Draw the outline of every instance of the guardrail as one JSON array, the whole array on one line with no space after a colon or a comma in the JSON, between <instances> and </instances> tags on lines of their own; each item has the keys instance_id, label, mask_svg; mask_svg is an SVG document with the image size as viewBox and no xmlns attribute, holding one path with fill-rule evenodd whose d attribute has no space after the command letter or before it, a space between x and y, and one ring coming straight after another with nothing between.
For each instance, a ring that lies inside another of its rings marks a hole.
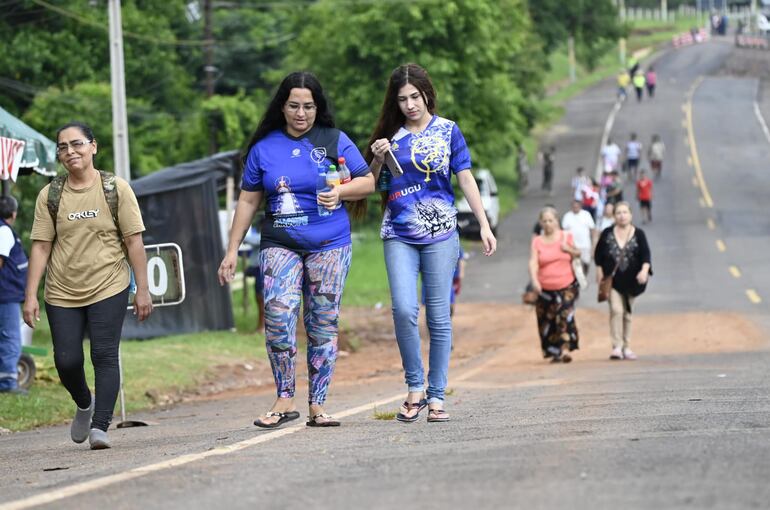
<instances>
[{"instance_id":1,"label":"guardrail","mask_svg":"<svg viewBox=\"0 0 770 510\"><path fill-rule=\"evenodd\" d=\"M702 28L697 30L685 32L673 36L672 41L674 47L676 48L704 42L710 39L710 34L706 29Z\"/></svg>"}]
</instances>

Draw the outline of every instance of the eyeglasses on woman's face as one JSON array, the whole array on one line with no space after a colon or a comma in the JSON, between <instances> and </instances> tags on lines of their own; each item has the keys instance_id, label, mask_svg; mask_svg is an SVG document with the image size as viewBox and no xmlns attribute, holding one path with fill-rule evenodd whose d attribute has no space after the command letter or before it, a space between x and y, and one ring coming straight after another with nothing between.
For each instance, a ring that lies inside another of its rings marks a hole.
<instances>
[{"instance_id":1,"label":"eyeglasses on woman's face","mask_svg":"<svg viewBox=\"0 0 770 510\"><path fill-rule=\"evenodd\" d=\"M317 107L314 103L305 103L303 104L291 101L285 104L286 110L291 113L297 113L301 109L306 113L312 113L316 111Z\"/></svg>"},{"instance_id":2,"label":"eyeglasses on woman's face","mask_svg":"<svg viewBox=\"0 0 770 510\"><path fill-rule=\"evenodd\" d=\"M62 154L67 153L70 147L74 150L78 152L85 149L93 141L83 139L79 139L68 142L64 142L57 144L56 149L57 154Z\"/></svg>"}]
</instances>

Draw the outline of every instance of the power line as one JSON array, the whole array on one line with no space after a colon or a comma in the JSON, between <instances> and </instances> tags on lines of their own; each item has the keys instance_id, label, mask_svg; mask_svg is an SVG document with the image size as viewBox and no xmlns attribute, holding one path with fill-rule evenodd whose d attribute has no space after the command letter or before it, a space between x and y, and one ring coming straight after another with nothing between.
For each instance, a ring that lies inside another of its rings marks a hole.
<instances>
[{"instance_id":1,"label":"power line","mask_svg":"<svg viewBox=\"0 0 770 510\"><path fill-rule=\"evenodd\" d=\"M236 44L243 45L243 42L235 42L212 39L193 40L177 39L160 39L153 37L128 31L123 31L124 38L127 38L159 45L185 47L204 47L209 45L216 46L228 46ZM86 18L66 9L51 4L43 0L30 0L34 3L61 15L72 19L80 23L103 31L108 33L108 27L101 23L91 19ZM268 39L264 39L248 45L250 47L257 47L266 44L280 44L296 37L296 34L280 34Z\"/></svg>"}]
</instances>

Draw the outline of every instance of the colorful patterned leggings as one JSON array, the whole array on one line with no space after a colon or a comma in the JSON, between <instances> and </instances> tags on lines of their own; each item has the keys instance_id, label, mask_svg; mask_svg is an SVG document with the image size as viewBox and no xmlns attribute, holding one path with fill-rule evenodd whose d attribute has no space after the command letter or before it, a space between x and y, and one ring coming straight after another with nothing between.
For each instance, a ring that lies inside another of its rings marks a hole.
<instances>
[{"instance_id":1,"label":"colorful patterned leggings","mask_svg":"<svg viewBox=\"0 0 770 510\"><path fill-rule=\"evenodd\" d=\"M309 384L309 404L324 404L335 365L338 349L338 321L340 304L345 281L351 262L351 245L322 252L302 255L288 249L271 247L262 250L260 256L264 280L265 330L267 353L271 363L278 396L282 398L293 398L295 391L297 343L296 332L301 300L304 296L304 323L308 338L307 356Z\"/></svg>"}]
</instances>

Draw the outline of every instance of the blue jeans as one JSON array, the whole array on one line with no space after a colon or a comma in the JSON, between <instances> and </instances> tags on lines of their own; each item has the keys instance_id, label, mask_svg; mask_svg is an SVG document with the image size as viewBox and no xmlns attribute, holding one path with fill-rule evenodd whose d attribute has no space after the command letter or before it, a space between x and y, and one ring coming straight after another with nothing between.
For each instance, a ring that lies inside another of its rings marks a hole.
<instances>
[{"instance_id":1,"label":"blue jeans","mask_svg":"<svg viewBox=\"0 0 770 510\"><path fill-rule=\"evenodd\" d=\"M452 328L450 320L450 294L453 276L459 253L459 239L456 233L446 240L430 244L411 244L395 239L384 241L384 253L391 294L395 331L405 373L405 380L410 392L425 392L425 384L418 324L419 307L417 289L417 278L421 275L425 293L426 314L430 340L428 383L427 394L429 403L443 402L446 386L452 339Z\"/></svg>"},{"instance_id":2,"label":"blue jeans","mask_svg":"<svg viewBox=\"0 0 770 510\"><path fill-rule=\"evenodd\" d=\"M21 353L20 312L20 303L0 303L0 390L9 390L17 387L18 367L18 363Z\"/></svg>"}]
</instances>

